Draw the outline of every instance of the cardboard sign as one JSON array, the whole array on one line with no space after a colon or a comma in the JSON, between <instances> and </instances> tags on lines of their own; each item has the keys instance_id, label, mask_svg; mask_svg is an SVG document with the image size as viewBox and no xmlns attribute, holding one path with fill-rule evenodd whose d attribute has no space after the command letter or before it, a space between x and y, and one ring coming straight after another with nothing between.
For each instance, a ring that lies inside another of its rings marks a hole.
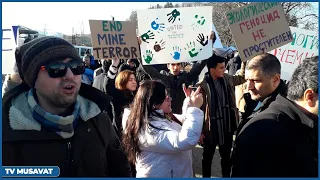
<instances>
[{"instance_id":1,"label":"cardboard sign","mask_svg":"<svg viewBox=\"0 0 320 180\"><path fill-rule=\"evenodd\" d=\"M140 55L138 43L136 35L136 28L133 22L118 21L100 20L89 20L89 23L91 32L91 36L93 48L93 56L97 59L111 59L117 56L120 58L129 59L136 58L140 58Z\"/></svg>"},{"instance_id":2,"label":"cardboard sign","mask_svg":"<svg viewBox=\"0 0 320 180\"><path fill-rule=\"evenodd\" d=\"M143 65L154 64L178 63L203 60L209 58L212 54L212 40L209 38L212 30L212 7L208 6L206 7L176 8L152 9L137 11L138 23L138 31L142 41L140 47L143 61Z\"/></svg>"},{"instance_id":3,"label":"cardboard sign","mask_svg":"<svg viewBox=\"0 0 320 180\"><path fill-rule=\"evenodd\" d=\"M259 3L250 3L249 5L238 8L230 11L226 13L226 17L230 28L237 46L240 56L243 61L247 61L257 55L263 53L268 52L276 48L292 42L293 38L292 34L289 27L282 7L279 2L263 2Z\"/></svg>"},{"instance_id":4,"label":"cardboard sign","mask_svg":"<svg viewBox=\"0 0 320 180\"><path fill-rule=\"evenodd\" d=\"M294 27L290 27L293 36L293 40L292 42L288 44L275 49L268 53L270 53L274 55L280 60L281 64L281 78L286 80L290 80L293 73L299 64L301 64L304 59L310 57L317 56L319 48L318 47L319 41L318 32L311 31L303 29L296 28Z\"/></svg>"},{"instance_id":5,"label":"cardboard sign","mask_svg":"<svg viewBox=\"0 0 320 180\"><path fill-rule=\"evenodd\" d=\"M18 46L19 28L19 26L5 25L3 25L2 28L2 74L12 74L13 72L13 68L16 60L15 57L15 51Z\"/></svg>"}]
</instances>

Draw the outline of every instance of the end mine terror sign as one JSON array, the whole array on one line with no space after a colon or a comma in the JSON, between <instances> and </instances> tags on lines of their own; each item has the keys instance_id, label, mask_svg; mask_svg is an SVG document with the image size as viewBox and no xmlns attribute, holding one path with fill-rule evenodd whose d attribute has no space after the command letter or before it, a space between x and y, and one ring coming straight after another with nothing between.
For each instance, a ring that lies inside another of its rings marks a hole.
<instances>
[{"instance_id":1,"label":"end mine terror sign","mask_svg":"<svg viewBox=\"0 0 320 180\"><path fill-rule=\"evenodd\" d=\"M129 59L136 58L140 58L140 53L137 40L136 31L136 25L132 22L118 21L98 20L89 20L89 23L91 32L91 36L93 48L93 54L96 59L109 59L113 58L117 56L120 58Z\"/></svg>"},{"instance_id":2,"label":"end mine terror sign","mask_svg":"<svg viewBox=\"0 0 320 180\"><path fill-rule=\"evenodd\" d=\"M226 17L230 28L237 46L240 56L243 61L249 60L258 54L265 53L289 43L293 40L292 34L289 27L282 7L280 3L276 2L262 2L258 3L251 3L247 5L230 11L226 13Z\"/></svg>"}]
</instances>

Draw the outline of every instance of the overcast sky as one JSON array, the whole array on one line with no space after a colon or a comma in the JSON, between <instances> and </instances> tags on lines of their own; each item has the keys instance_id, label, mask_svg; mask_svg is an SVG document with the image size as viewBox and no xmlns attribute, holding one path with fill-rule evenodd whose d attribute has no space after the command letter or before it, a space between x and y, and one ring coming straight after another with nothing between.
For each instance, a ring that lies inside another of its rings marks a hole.
<instances>
[{"instance_id":1,"label":"overcast sky","mask_svg":"<svg viewBox=\"0 0 320 180\"><path fill-rule=\"evenodd\" d=\"M72 28L75 28L79 34L83 23L84 31L86 33L90 33L89 24L89 19L104 20L110 20L113 15L116 20L123 21L127 19L130 15L132 10L147 9L151 5L160 4L164 6L165 2L159 2L155 3L151 2L2 2L2 18L4 22L8 17L12 23L21 25L33 29L42 31L46 28L48 32L60 32L66 34L72 34Z\"/></svg>"},{"instance_id":2,"label":"overcast sky","mask_svg":"<svg viewBox=\"0 0 320 180\"><path fill-rule=\"evenodd\" d=\"M110 20L113 15L116 20L125 21L130 15L132 10L147 9L151 5L155 5L158 3L163 5L167 2L2 2L2 21L4 25L7 21L10 24L16 24L40 31L44 31L45 28L47 32L58 32L71 35L73 27L80 34L83 22L84 34L90 34L89 19L104 20ZM318 15L318 3L312 3L316 8L316 12Z\"/></svg>"}]
</instances>

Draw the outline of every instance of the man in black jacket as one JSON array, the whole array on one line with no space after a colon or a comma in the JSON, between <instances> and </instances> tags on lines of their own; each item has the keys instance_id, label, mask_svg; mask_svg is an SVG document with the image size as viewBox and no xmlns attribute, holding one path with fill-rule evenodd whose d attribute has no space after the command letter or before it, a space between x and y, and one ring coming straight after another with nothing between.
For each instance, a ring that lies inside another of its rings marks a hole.
<instances>
[{"instance_id":1,"label":"man in black jacket","mask_svg":"<svg viewBox=\"0 0 320 180\"><path fill-rule=\"evenodd\" d=\"M120 144L119 140L108 116L104 111L109 104L110 98L98 90L85 84L81 84L81 76L84 71L84 65L75 48L65 40L54 37L45 37L36 39L16 49L16 60L19 73L23 82L7 92L3 97L2 112L2 126L3 130L2 147L3 166L58 166L60 170L60 177L129 177L131 173L129 164Z\"/></svg>"},{"instance_id":2,"label":"man in black jacket","mask_svg":"<svg viewBox=\"0 0 320 180\"><path fill-rule=\"evenodd\" d=\"M236 146L234 150L233 159L232 177L318 177L318 57L312 57L304 60L293 73L292 78L288 86L288 94L287 98L279 94L275 101L271 103L269 107L249 121L242 129L236 141Z\"/></svg>"},{"instance_id":3,"label":"man in black jacket","mask_svg":"<svg viewBox=\"0 0 320 180\"><path fill-rule=\"evenodd\" d=\"M246 103L245 112L241 114L240 122L238 126L237 135L243 126L252 118L267 108L275 99L278 94L286 95L287 87L283 80L280 79L281 70L281 66L280 62L277 57L273 55L268 53L264 53L256 56L250 60L247 64L245 73L245 77L247 82L247 87L248 93L244 94L244 98Z\"/></svg>"}]
</instances>

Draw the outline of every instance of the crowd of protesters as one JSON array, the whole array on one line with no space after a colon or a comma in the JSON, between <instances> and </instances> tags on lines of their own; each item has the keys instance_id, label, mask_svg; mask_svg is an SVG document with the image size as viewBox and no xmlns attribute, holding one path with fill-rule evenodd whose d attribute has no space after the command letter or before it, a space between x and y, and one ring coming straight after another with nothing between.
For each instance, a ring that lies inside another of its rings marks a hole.
<instances>
[{"instance_id":1,"label":"crowd of protesters","mask_svg":"<svg viewBox=\"0 0 320 180\"><path fill-rule=\"evenodd\" d=\"M3 83L2 92L2 140L3 166L60 166L60 177L149 177L166 178L193 177L192 148L199 144L203 146L202 167L202 177L211 177L211 166L214 155L218 145L223 177L318 177L318 57L306 58L294 72L289 84L281 79L281 63L274 55L267 53L260 54L247 61L242 61L237 51L225 58L214 53L211 57L192 64L190 70L185 71L182 63L171 63L159 69L151 65L143 65L141 59L121 59L117 57L95 61L90 51L81 59L73 45L62 39L48 36L34 39L17 48L15 52L16 62L13 74L7 75ZM208 71L201 80L199 76L204 68ZM213 44L216 38L213 33L211 37Z\"/></svg>"}]
</instances>

